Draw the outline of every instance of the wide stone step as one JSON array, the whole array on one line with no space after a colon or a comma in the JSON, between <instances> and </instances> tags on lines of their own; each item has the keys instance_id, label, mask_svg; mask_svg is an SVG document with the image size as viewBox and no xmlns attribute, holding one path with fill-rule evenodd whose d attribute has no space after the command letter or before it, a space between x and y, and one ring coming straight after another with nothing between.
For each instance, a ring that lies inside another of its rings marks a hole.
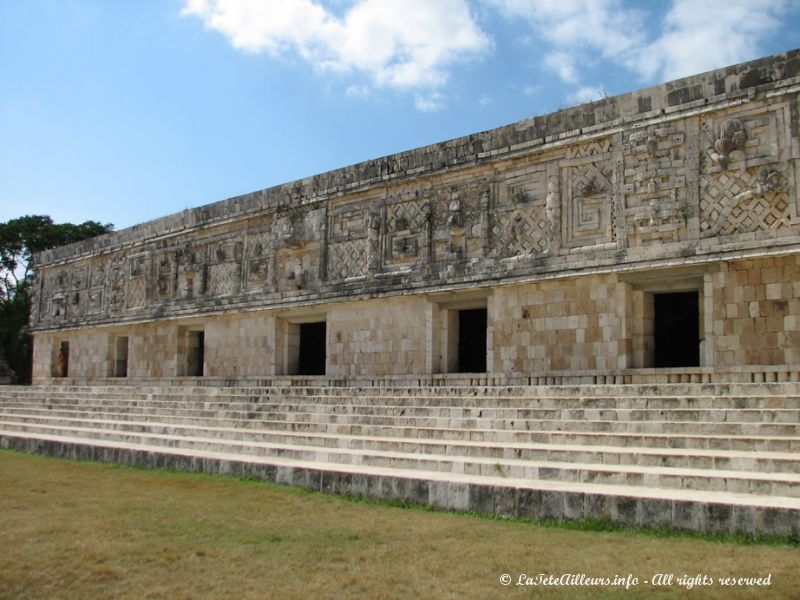
<instances>
[{"instance_id":1,"label":"wide stone step","mask_svg":"<svg viewBox=\"0 0 800 600\"><path fill-rule=\"evenodd\" d=\"M656 466L699 469L734 470L774 473L800 473L800 453L707 449L628 447L555 443L412 439L405 437L372 436L323 433L291 432L159 423L101 420L58 419L28 416L23 422L0 417L0 424L7 429L23 430L25 426L39 425L45 428L108 430L116 432L149 433L170 436L209 437L235 440L346 449L429 454L500 459L543 460L561 462L578 462L623 465Z\"/></svg>"},{"instance_id":2,"label":"wide stone step","mask_svg":"<svg viewBox=\"0 0 800 600\"><path fill-rule=\"evenodd\" d=\"M216 425L220 428L234 430L263 430L318 434L330 434L458 441L525 443L556 443L593 446L600 445L631 447L749 451L768 452L800 452L800 437L713 435L654 433L614 433L582 431L513 431L490 429L464 429L396 426L392 425L374 426L254 420L245 421L225 419L173 418L165 426L181 426ZM136 422L158 425L166 423L161 419L149 414L131 415L115 415L111 413L99 413L91 418L102 421L119 423ZM48 412L43 415L0 413L0 419L22 419L33 422L60 422L77 423L86 420L81 418L57 417Z\"/></svg>"},{"instance_id":3,"label":"wide stone step","mask_svg":"<svg viewBox=\"0 0 800 600\"><path fill-rule=\"evenodd\" d=\"M14 430L23 433L67 436L79 442L87 440L185 448L194 451L227 452L257 456L276 456L299 461L323 462L340 465L356 464L384 468L447 472L486 476L514 477L519 479L548 480L635 486L650 486L777 496L800 497L800 476L791 474L764 475L738 471L689 469L675 469L667 467L644 467L620 465L597 465L574 463L453 457L442 455L419 455L396 452L353 450L333 448L317 449L296 446L191 437L178 437L169 435L122 433L84 428L64 429L39 426L25 426ZM0 435L9 434L13 431L0 431Z\"/></svg>"},{"instance_id":4,"label":"wide stone step","mask_svg":"<svg viewBox=\"0 0 800 600\"><path fill-rule=\"evenodd\" d=\"M684 489L660 489L559 481L537 481L435 472L413 472L360 465L333 465L326 463L299 462L279 457L261 458L225 453L203 452L119 443L99 444L92 440L77 441L69 438L54 436L31 437L23 434L0 435L0 447L75 459L253 477L330 493L382 499L398 499L446 509L482 511L495 514L544 519L603 519L633 526L650 526L667 525L681 529L719 533L743 533L782 536L794 535L800 511L800 499Z\"/></svg>"},{"instance_id":5,"label":"wide stone step","mask_svg":"<svg viewBox=\"0 0 800 600\"><path fill-rule=\"evenodd\" d=\"M364 395L413 396L500 397L513 396L526 397L559 396L569 397L582 396L618 396L655 397L667 395L696 396L709 395L713 396L736 395L746 396L761 395L798 395L798 382L772 383L725 383L619 384L544 385L540 386L516 385L491 386L469 385L396 385L366 386L352 385L344 386L284 384L280 385L239 385L230 387L218 385L150 385L137 381L134 385L81 385L53 383L39 386L3 386L0 390L0 395L40 390L48 392L106 393L110 392L184 394L211 396L222 394L231 395L263 394L329 396L357 396Z\"/></svg>"},{"instance_id":6,"label":"wide stone step","mask_svg":"<svg viewBox=\"0 0 800 600\"><path fill-rule=\"evenodd\" d=\"M793 384L703 384L506 387L333 387L312 383L301 388L282 384L260 387L122 385L68 385L0 388L0 446L70 457L248 475L336 493L408 499L438 506L546 518L609 518L622 523L656 525L663 523L695 530L746 531L790 536L800 527L800 386Z\"/></svg>"},{"instance_id":7,"label":"wide stone step","mask_svg":"<svg viewBox=\"0 0 800 600\"><path fill-rule=\"evenodd\" d=\"M558 400L566 401L569 406L615 407L694 408L799 408L800 402L797 386L768 386L744 384L733 389L719 388L724 393L702 393L697 390L688 393L680 386L675 387L674 393L635 393L638 386L599 386L600 391L592 387L574 389L553 387L484 388L477 390L465 388L456 392L449 389L427 388L406 388L392 389L368 388L364 390L341 388L184 388L154 387L144 390L131 386L108 388L90 386L64 390L47 386L0 388L0 401L24 399L79 400L95 397L111 400L155 400L172 402L178 400L197 402L211 401L230 402L265 402L322 403L342 400L346 402L380 405L454 406L475 407L498 406L514 407L539 406L543 407L558 406Z\"/></svg>"},{"instance_id":8,"label":"wide stone step","mask_svg":"<svg viewBox=\"0 0 800 600\"><path fill-rule=\"evenodd\" d=\"M357 416L351 415L315 415L306 413L288 414L224 413L179 410L136 412L132 410L121 412L112 412L103 410L21 409L8 408L5 412L11 415L17 414L48 415L75 418L105 418L119 420L152 420L190 423L216 421L245 426L262 427L269 422L271 428L282 422L286 424L282 428L296 428L308 423L331 428L364 426L368 427L385 426L471 430L476 429L491 429L509 431L580 431L618 433L653 433L711 435L767 436L791 437L800 435L800 424L732 422L677 421L531 420L465 419Z\"/></svg>"},{"instance_id":9,"label":"wide stone step","mask_svg":"<svg viewBox=\"0 0 800 600\"><path fill-rule=\"evenodd\" d=\"M419 404L420 399L399 399L394 403L366 398L341 399L337 398L303 398L298 400L265 398L199 400L189 397L170 399L155 397L138 398L93 396L61 398L24 398L3 401L3 405L22 407L39 405L72 407L81 406L111 406L123 408L130 406L157 409L167 407L200 410L263 410L305 412L355 412L369 410L376 412L404 411L408 414L449 414L456 417L459 413L470 416L510 414L514 411L531 410L747 410L792 410L800 412L800 400L789 400L783 397L727 398L668 398L646 399L618 398L579 398L495 399L490 403L481 403L471 399L464 400L462 404L455 404L453 399L435 399L448 401L444 403Z\"/></svg>"},{"instance_id":10,"label":"wide stone step","mask_svg":"<svg viewBox=\"0 0 800 600\"><path fill-rule=\"evenodd\" d=\"M96 443L122 443L142 446L180 448L193 452L220 452L246 456L287 458L298 462L312 462L341 465L361 465L373 467L420 471L429 471L490 477L624 486L631 487L657 487L667 489L685 489L800 498L800 475L779 473L770 475L741 471L721 471L702 469L616 465L601 465L547 461L488 459L476 457L452 457L445 455L422 455L406 453L326 448L322 449L234 440L215 440L211 438L109 431L101 429L79 428L68 429L39 426L24 426L11 430L0 430L0 436L19 434L57 436L84 443L90 440Z\"/></svg>"},{"instance_id":11,"label":"wide stone step","mask_svg":"<svg viewBox=\"0 0 800 600\"><path fill-rule=\"evenodd\" d=\"M478 425L498 421L511 423L521 421L567 420L608 421L695 421L750 423L779 423L800 424L800 410L794 409L560 409L538 409L482 408L466 409L450 408L335 405L326 410L318 405L307 407L294 407L290 405L281 405L280 411L269 405L251 404L244 410L221 408L193 408L171 405L152 406L131 403L113 407L119 413L145 410L161 416L192 416L212 418L216 416L279 419L291 417L296 420L341 419L367 417L434 419L474 421ZM88 411L108 409L105 404L79 404L75 405L41 404L46 410L62 410L72 408ZM8 410L30 410L34 405L29 404L24 406L9 405Z\"/></svg>"},{"instance_id":12,"label":"wide stone step","mask_svg":"<svg viewBox=\"0 0 800 600\"><path fill-rule=\"evenodd\" d=\"M582 396L574 397L546 396L529 398L496 396L490 397L416 396L412 397L363 395L359 396L310 396L289 394L207 395L197 396L185 393L126 394L117 392L76 394L72 393L53 393L45 395L33 392L6 398L4 402L41 402L49 404L86 404L99 403L119 405L134 404L141 406L180 405L189 408L228 408L232 410L255 406L281 406L285 405L301 407L322 406L379 406L413 408L436 407L462 409L485 409L490 408L517 409L578 409L789 409L800 410L800 397L783 395L755 396L662 396L654 397L608 396Z\"/></svg>"}]
</instances>

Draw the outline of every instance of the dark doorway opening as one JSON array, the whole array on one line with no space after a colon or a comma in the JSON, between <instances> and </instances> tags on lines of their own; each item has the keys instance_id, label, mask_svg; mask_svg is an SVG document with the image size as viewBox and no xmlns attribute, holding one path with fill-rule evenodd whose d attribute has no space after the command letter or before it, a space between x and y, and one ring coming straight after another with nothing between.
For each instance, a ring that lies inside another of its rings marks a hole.
<instances>
[{"instance_id":1,"label":"dark doorway opening","mask_svg":"<svg viewBox=\"0 0 800 600\"><path fill-rule=\"evenodd\" d=\"M187 376L204 376L204 331L188 331L187 364Z\"/></svg>"},{"instance_id":2,"label":"dark doorway opening","mask_svg":"<svg viewBox=\"0 0 800 600\"><path fill-rule=\"evenodd\" d=\"M116 338L116 340L114 374L117 377L127 377L128 371L128 356L129 338L126 336L121 336Z\"/></svg>"},{"instance_id":3,"label":"dark doorway opening","mask_svg":"<svg viewBox=\"0 0 800 600\"><path fill-rule=\"evenodd\" d=\"M304 323L300 324L298 367L298 374L303 375L325 375L326 367L326 322L317 322L315 323Z\"/></svg>"},{"instance_id":4,"label":"dark doorway opening","mask_svg":"<svg viewBox=\"0 0 800 600\"><path fill-rule=\"evenodd\" d=\"M54 375L57 377L67 377L69 374L69 365L70 345L68 341L62 341L59 346L59 350L56 359L55 364Z\"/></svg>"},{"instance_id":5,"label":"dark doorway opening","mask_svg":"<svg viewBox=\"0 0 800 600\"><path fill-rule=\"evenodd\" d=\"M487 308L458 310L459 321L458 354L458 372L465 373L479 373L486 372L487 330Z\"/></svg>"},{"instance_id":6,"label":"dark doorway opening","mask_svg":"<svg viewBox=\"0 0 800 600\"><path fill-rule=\"evenodd\" d=\"M697 291L673 293L654 294L654 325L655 351L654 362L656 368L673 367L688 367L699 366L699 295Z\"/></svg>"}]
</instances>

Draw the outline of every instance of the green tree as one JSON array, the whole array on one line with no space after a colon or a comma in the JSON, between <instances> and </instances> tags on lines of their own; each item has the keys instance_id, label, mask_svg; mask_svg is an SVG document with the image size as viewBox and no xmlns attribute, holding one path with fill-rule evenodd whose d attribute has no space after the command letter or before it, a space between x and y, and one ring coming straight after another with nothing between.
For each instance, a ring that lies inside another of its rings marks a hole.
<instances>
[{"instance_id":1,"label":"green tree","mask_svg":"<svg viewBox=\"0 0 800 600\"><path fill-rule=\"evenodd\" d=\"M32 342L28 325L31 306L31 285L35 268L33 257L35 253L51 248L87 239L113 230L115 226L88 220L82 224L54 223L49 216L30 215L0 223L0 362L5 362L15 374L17 383L29 383L31 378Z\"/></svg>"}]
</instances>

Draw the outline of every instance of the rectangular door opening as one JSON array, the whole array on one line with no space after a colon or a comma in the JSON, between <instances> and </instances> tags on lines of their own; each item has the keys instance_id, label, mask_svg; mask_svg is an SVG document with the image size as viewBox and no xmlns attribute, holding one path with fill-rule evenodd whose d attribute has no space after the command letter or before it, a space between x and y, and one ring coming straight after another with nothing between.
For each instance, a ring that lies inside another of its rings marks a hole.
<instances>
[{"instance_id":1,"label":"rectangular door opening","mask_svg":"<svg viewBox=\"0 0 800 600\"><path fill-rule=\"evenodd\" d=\"M325 375L326 369L326 322L307 323L301 323L299 326L299 341L297 374L304 375Z\"/></svg>"},{"instance_id":2,"label":"rectangular door opening","mask_svg":"<svg viewBox=\"0 0 800 600\"><path fill-rule=\"evenodd\" d=\"M198 377L204 375L204 331L189 331L187 341L187 365L186 372L187 376Z\"/></svg>"},{"instance_id":3,"label":"rectangular door opening","mask_svg":"<svg viewBox=\"0 0 800 600\"><path fill-rule=\"evenodd\" d=\"M67 377L69 374L69 362L70 346L69 341L61 341L59 344L58 349L53 366L53 377Z\"/></svg>"},{"instance_id":4,"label":"rectangular door opening","mask_svg":"<svg viewBox=\"0 0 800 600\"><path fill-rule=\"evenodd\" d=\"M116 338L115 351L114 374L115 377L127 377L128 373L128 358L129 338L126 336L120 336Z\"/></svg>"},{"instance_id":5,"label":"rectangular door opening","mask_svg":"<svg viewBox=\"0 0 800 600\"><path fill-rule=\"evenodd\" d=\"M458 373L486 373L487 333L487 309L483 308L458 310Z\"/></svg>"},{"instance_id":6,"label":"rectangular door opening","mask_svg":"<svg viewBox=\"0 0 800 600\"><path fill-rule=\"evenodd\" d=\"M688 292L660 293L654 294L654 366L658 368L679 367L693 367L700 366L699 294L696 290Z\"/></svg>"}]
</instances>

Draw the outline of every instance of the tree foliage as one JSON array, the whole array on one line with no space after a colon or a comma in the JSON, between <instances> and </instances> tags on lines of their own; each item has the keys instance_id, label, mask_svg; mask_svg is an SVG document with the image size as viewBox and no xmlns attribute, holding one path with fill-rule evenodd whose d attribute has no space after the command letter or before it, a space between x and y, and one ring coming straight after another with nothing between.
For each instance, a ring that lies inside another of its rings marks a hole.
<instances>
[{"instance_id":1,"label":"tree foliage","mask_svg":"<svg viewBox=\"0 0 800 600\"><path fill-rule=\"evenodd\" d=\"M79 224L63 223L54 223L49 216L30 215L0 223L0 362L5 361L15 374L18 382L23 383L30 381L32 346L28 325L31 305L31 285L35 269L33 255L47 249L87 239L114 230L114 225L90 221Z\"/></svg>"}]
</instances>

